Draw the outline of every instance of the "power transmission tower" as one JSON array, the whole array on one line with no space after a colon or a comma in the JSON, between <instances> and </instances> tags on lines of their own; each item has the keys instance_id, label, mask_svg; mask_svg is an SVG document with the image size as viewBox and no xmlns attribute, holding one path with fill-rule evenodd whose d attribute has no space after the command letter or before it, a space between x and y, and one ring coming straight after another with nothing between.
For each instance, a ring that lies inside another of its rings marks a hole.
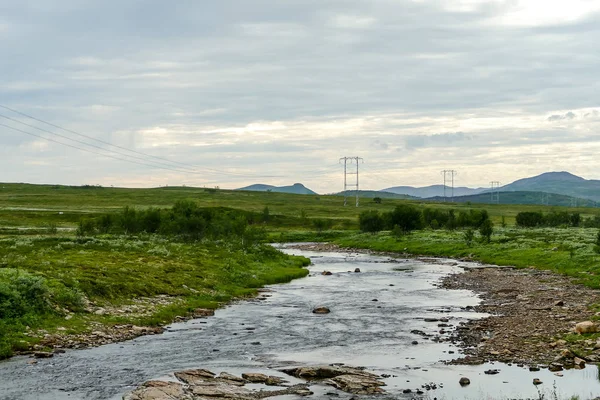
<instances>
[{"instance_id":1,"label":"power transmission tower","mask_svg":"<svg viewBox=\"0 0 600 400\"><path fill-rule=\"evenodd\" d=\"M500 191L499 193L500 186L500 182L498 181L492 181L491 183L490 181L491 187L491 202L494 203L499 204L500 200Z\"/></svg>"},{"instance_id":2,"label":"power transmission tower","mask_svg":"<svg viewBox=\"0 0 600 400\"><path fill-rule=\"evenodd\" d=\"M457 171L453 170L444 170L442 171L443 179L444 203L445 202L447 201L447 196L446 192L447 186L447 182L451 182L451 199L453 202L454 194L454 176L457 175Z\"/></svg>"},{"instance_id":3,"label":"power transmission tower","mask_svg":"<svg viewBox=\"0 0 600 400\"><path fill-rule=\"evenodd\" d=\"M549 202L549 194L544 192L541 195L542 204L546 206L548 206Z\"/></svg>"},{"instance_id":4,"label":"power transmission tower","mask_svg":"<svg viewBox=\"0 0 600 400\"><path fill-rule=\"evenodd\" d=\"M364 160L360 157L344 157L339 159L341 163L343 159L344 169L344 206L347 206L348 192L349 194L348 188L355 188L356 194L356 207L360 206L359 205L359 163ZM350 172L348 169L348 165L353 163L357 164L356 165L356 172ZM348 183L348 175L356 175L355 183Z\"/></svg>"}]
</instances>

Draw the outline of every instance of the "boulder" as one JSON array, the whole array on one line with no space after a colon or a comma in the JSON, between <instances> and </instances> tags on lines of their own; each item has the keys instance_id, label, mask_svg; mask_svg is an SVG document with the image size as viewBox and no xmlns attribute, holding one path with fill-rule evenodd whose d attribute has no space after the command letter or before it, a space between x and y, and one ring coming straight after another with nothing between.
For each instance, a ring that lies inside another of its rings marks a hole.
<instances>
[{"instance_id":1,"label":"boulder","mask_svg":"<svg viewBox=\"0 0 600 400\"><path fill-rule=\"evenodd\" d=\"M586 321L578 323L577 323L575 327L575 331L579 334L582 334L593 333L597 332L597 326L591 321Z\"/></svg>"},{"instance_id":2,"label":"boulder","mask_svg":"<svg viewBox=\"0 0 600 400\"><path fill-rule=\"evenodd\" d=\"M281 371L291 376L310 380L329 379L343 375L359 375L374 378L379 378L378 375L368 372L361 368L339 365L319 365L317 366L312 366L283 369Z\"/></svg>"},{"instance_id":3,"label":"boulder","mask_svg":"<svg viewBox=\"0 0 600 400\"><path fill-rule=\"evenodd\" d=\"M266 383L269 378L270 377L266 375L261 373L242 373L242 378L249 382L254 383Z\"/></svg>"},{"instance_id":4,"label":"boulder","mask_svg":"<svg viewBox=\"0 0 600 400\"><path fill-rule=\"evenodd\" d=\"M175 382L149 381L132 392L123 396L123 400L171 400L175 399L180 400L192 400L192 397L186 394L184 387L181 383Z\"/></svg>"},{"instance_id":5,"label":"boulder","mask_svg":"<svg viewBox=\"0 0 600 400\"><path fill-rule=\"evenodd\" d=\"M312 309L314 310L311 311L315 314L326 314L330 313L330 309L326 307L322 306Z\"/></svg>"},{"instance_id":6,"label":"boulder","mask_svg":"<svg viewBox=\"0 0 600 400\"><path fill-rule=\"evenodd\" d=\"M562 371L564 368L562 364L557 362L553 362L555 363L551 363L548 368L549 371L554 372Z\"/></svg>"},{"instance_id":7,"label":"boulder","mask_svg":"<svg viewBox=\"0 0 600 400\"><path fill-rule=\"evenodd\" d=\"M348 393L357 394L368 395L384 393L380 386L385 386L385 383L373 377L362 375L340 375L325 382L331 385L338 389Z\"/></svg>"},{"instance_id":8,"label":"boulder","mask_svg":"<svg viewBox=\"0 0 600 400\"><path fill-rule=\"evenodd\" d=\"M229 385L222 383L215 384L211 382L211 384L198 385L190 387L191 394L193 399L216 398L220 398L242 400L251 400L257 398L253 396L254 392L248 389L242 387Z\"/></svg>"},{"instance_id":9,"label":"boulder","mask_svg":"<svg viewBox=\"0 0 600 400\"><path fill-rule=\"evenodd\" d=\"M231 385L240 386L244 386L246 382L243 378L230 374L226 372L221 372L218 377L215 378L222 381L223 381Z\"/></svg>"},{"instance_id":10,"label":"boulder","mask_svg":"<svg viewBox=\"0 0 600 400\"><path fill-rule=\"evenodd\" d=\"M533 384L537 386L538 385L542 384L543 383L540 379L536 378L533 379Z\"/></svg>"},{"instance_id":11,"label":"boulder","mask_svg":"<svg viewBox=\"0 0 600 400\"><path fill-rule=\"evenodd\" d=\"M466 386L470 384L470 379L466 377L461 377L459 381L459 384L462 386Z\"/></svg>"},{"instance_id":12,"label":"boulder","mask_svg":"<svg viewBox=\"0 0 600 400\"><path fill-rule=\"evenodd\" d=\"M208 370L204 369L196 369L192 370L188 370L177 372L173 375L180 381L189 385L195 385L204 383L215 378L215 374Z\"/></svg>"},{"instance_id":13,"label":"boulder","mask_svg":"<svg viewBox=\"0 0 600 400\"><path fill-rule=\"evenodd\" d=\"M328 271L323 271L321 274L321 275L328 276L332 275L332 272Z\"/></svg>"},{"instance_id":14,"label":"boulder","mask_svg":"<svg viewBox=\"0 0 600 400\"><path fill-rule=\"evenodd\" d=\"M361 272L360 268L356 267L358 268L355 268L354 272L356 273L360 273Z\"/></svg>"},{"instance_id":15,"label":"boulder","mask_svg":"<svg viewBox=\"0 0 600 400\"><path fill-rule=\"evenodd\" d=\"M574 361L574 366L581 369L585 368L586 362L586 361L578 357L575 357L573 361Z\"/></svg>"}]
</instances>

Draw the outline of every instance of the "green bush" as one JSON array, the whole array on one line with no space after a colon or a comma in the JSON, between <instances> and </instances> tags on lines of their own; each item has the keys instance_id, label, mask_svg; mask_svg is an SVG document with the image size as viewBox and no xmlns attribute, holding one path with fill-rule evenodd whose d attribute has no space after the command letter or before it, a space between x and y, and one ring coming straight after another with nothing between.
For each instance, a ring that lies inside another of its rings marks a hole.
<instances>
[{"instance_id":1,"label":"green bush","mask_svg":"<svg viewBox=\"0 0 600 400\"><path fill-rule=\"evenodd\" d=\"M422 228L422 214L420 210L410 205L398 205L393 211L382 214L386 227L391 230L396 226L399 226L402 231L407 233L414 230Z\"/></svg>"},{"instance_id":2,"label":"green bush","mask_svg":"<svg viewBox=\"0 0 600 400\"><path fill-rule=\"evenodd\" d=\"M79 237L87 236L92 235L97 232L96 231L96 225L94 221L90 219L85 218L79 221L78 227L76 231L76 235Z\"/></svg>"},{"instance_id":3,"label":"green bush","mask_svg":"<svg viewBox=\"0 0 600 400\"><path fill-rule=\"evenodd\" d=\"M475 235L473 229L471 228L469 228L464 232L463 237L468 247L471 247Z\"/></svg>"},{"instance_id":4,"label":"green bush","mask_svg":"<svg viewBox=\"0 0 600 400\"><path fill-rule=\"evenodd\" d=\"M333 225L332 221L328 219L318 218L319 219L314 219L312 220L312 224L319 234L326 230L330 229Z\"/></svg>"},{"instance_id":5,"label":"green bush","mask_svg":"<svg viewBox=\"0 0 600 400\"><path fill-rule=\"evenodd\" d=\"M359 227L361 231L366 232L374 233L383 230L384 226L384 221L379 212L375 210L370 210L361 212L359 216Z\"/></svg>"},{"instance_id":6,"label":"green bush","mask_svg":"<svg viewBox=\"0 0 600 400\"><path fill-rule=\"evenodd\" d=\"M482 238L482 241L486 243L490 243L492 234L493 234L493 223L488 219L483 222L479 228L479 232Z\"/></svg>"},{"instance_id":7,"label":"green bush","mask_svg":"<svg viewBox=\"0 0 600 400\"><path fill-rule=\"evenodd\" d=\"M544 215L542 212L530 212L521 212L516 215L516 223L518 227L538 227L542 226L549 227L577 227L582 225L582 219L580 213L569 213L565 211L559 212L552 212ZM584 220L583 225L586 226L590 223Z\"/></svg>"}]
</instances>

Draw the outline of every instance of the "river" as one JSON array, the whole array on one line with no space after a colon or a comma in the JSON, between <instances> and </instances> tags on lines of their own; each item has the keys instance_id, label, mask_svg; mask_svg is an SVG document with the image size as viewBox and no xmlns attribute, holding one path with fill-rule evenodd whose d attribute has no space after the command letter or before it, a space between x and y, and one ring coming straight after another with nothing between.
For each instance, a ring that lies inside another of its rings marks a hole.
<instances>
[{"instance_id":1,"label":"river","mask_svg":"<svg viewBox=\"0 0 600 400\"><path fill-rule=\"evenodd\" d=\"M27 357L15 357L0 363L0 400L67 400L118 400L125 393L146 380L167 377L174 371L190 368L206 368L215 372L226 371L231 373L260 372L283 376L275 369L293 364L343 363L365 367L379 374L391 375L385 379L387 395L379 398L414 399L415 391L428 383L435 383L437 389L425 391L424 399L477 399L540 398L540 393L553 400L555 391L561 400L574 395L587 399L600 395L597 366L589 366L583 370L564 371L564 377L558 377L546 370L531 372L526 369L497 363L478 366L446 365L443 361L459 356L459 349L448 342L434 342L410 332L417 329L431 334L440 330L436 322L425 322L426 318L447 318L453 326L469 319L484 317L467 309L480 301L471 291L438 289L434 284L447 274L462 271L461 266L469 264L452 261L428 262L352 253L311 252L285 248L286 252L311 257L310 276L285 284L271 286L261 299L237 302L217 311L214 317L172 324L163 335L141 337L131 341L85 350L71 350L31 365ZM313 385L314 398L348 399L352 396L340 392L330 398L331 388ZM314 306L328 306L332 313L317 316L311 312ZM463 375L471 379L471 385L462 388L457 382ZM485 375L484 371L491 368L501 370L498 375ZM533 377L545 382L537 387L532 384ZM320 274L325 270L333 272L329 277ZM412 394L404 394L403 389L412 389Z\"/></svg>"}]
</instances>

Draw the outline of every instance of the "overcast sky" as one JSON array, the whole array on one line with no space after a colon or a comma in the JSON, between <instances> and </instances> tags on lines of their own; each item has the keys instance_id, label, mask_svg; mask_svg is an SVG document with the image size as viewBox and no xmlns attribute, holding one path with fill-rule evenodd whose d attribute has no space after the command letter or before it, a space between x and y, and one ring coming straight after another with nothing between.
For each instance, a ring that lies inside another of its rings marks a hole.
<instances>
[{"instance_id":1,"label":"overcast sky","mask_svg":"<svg viewBox=\"0 0 600 400\"><path fill-rule=\"evenodd\" d=\"M236 187L254 183L281 185L299 182L323 194L344 188L339 157L361 156L361 189L379 189L391 186L440 184L442 169L457 169L456 186L489 186L490 180L507 182L544 172L566 170L589 179L600 179L600 0L188 0L99 0L21 1L0 0L0 104L72 131L67 132L0 107L0 123L21 131L0 126L0 182L91 184L139 187L173 185ZM53 142L23 132L51 138Z\"/></svg>"}]
</instances>

